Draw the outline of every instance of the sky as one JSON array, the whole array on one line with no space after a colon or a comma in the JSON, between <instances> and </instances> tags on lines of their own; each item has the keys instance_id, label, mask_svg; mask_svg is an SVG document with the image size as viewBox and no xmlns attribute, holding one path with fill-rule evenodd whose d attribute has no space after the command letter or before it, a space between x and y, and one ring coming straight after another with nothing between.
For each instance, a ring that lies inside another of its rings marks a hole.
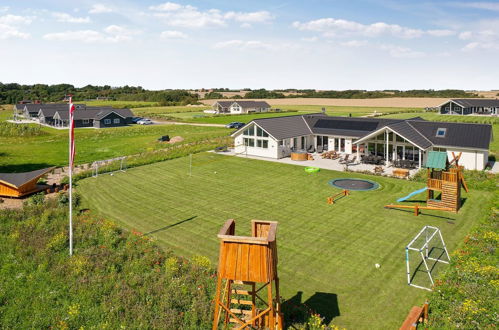
<instances>
[{"instance_id":1,"label":"sky","mask_svg":"<svg viewBox=\"0 0 499 330\"><path fill-rule=\"evenodd\" d=\"M61 0L13 1L0 0L0 82L37 83L70 83L79 87L87 85L140 86L148 89L251 88L283 89L290 88L332 90L362 89L371 90L394 89L450 89L483 90L499 89L499 1L351 0L264 1L194 0L168 2L149 0L140 1L122 0Z\"/></svg>"}]
</instances>

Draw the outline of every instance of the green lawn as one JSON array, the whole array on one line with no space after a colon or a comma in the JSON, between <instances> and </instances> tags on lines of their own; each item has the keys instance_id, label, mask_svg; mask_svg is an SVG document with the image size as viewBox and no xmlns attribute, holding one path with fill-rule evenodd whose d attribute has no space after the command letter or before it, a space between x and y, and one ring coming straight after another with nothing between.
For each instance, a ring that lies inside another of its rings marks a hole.
<instances>
[{"instance_id":1,"label":"green lawn","mask_svg":"<svg viewBox=\"0 0 499 330\"><path fill-rule=\"evenodd\" d=\"M418 108L412 108L390 107L371 107L349 106L332 106L310 105L274 105L273 108L278 108L284 110L292 110L308 112L321 112L322 108L325 108L328 115L333 116L348 116L350 113L353 116L359 116L371 114L375 112L384 114L388 113L411 112L419 112L424 109Z\"/></svg>"},{"instance_id":2,"label":"green lawn","mask_svg":"<svg viewBox=\"0 0 499 330\"><path fill-rule=\"evenodd\" d=\"M236 219L238 234L249 235L251 219L279 221L277 234L281 288L283 298L305 301L312 297L326 298L316 306L316 312L333 317L337 306L340 314L333 321L336 325L356 329L396 328L401 324L411 306L422 304L427 292L406 285L404 247L425 224L440 227L450 251L454 250L476 221L486 212L492 193L473 191L464 195L466 202L458 214L430 211L431 215L414 216L408 212L384 209L384 205L423 186L423 184L402 180L323 170L311 175L304 172L303 167L205 153L193 155L192 177L188 175L189 158L182 158L132 169L124 173L91 178L78 182L77 190L83 195L85 205L131 229L135 229L154 237L159 244L184 256L204 255L216 262L218 254L217 232L228 218ZM379 191L355 192L332 205L326 203L327 196L340 191L328 185L328 180L342 177L366 177L381 184ZM374 268L376 263L382 264L380 269ZM418 275L418 280L424 280L423 275Z\"/></svg>"},{"instance_id":3,"label":"green lawn","mask_svg":"<svg viewBox=\"0 0 499 330\"><path fill-rule=\"evenodd\" d=\"M154 125L150 126L136 126L100 129L75 129L76 153L76 164L88 163L97 160L132 154L164 148L166 144L157 142L157 138L163 135L176 136L181 136L185 139L184 143L192 142L227 135L231 132L224 128L171 125ZM9 172L31 170L51 166L67 165L68 130L57 130L52 128L42 127L42 135L29 137L0 137L0 172Z\"/></svg>"},{"instance_id":4,"label":"green lawn","mask_svg":"<svg viewBox=\"0 0 499 330\"><path fill-rule=\"evenodd\" d=\"M190 106L192 107L184 106L164 106L160 107L156 106L157 107L149 107L133 108L132 110L136 116L148 116L167 115L175 113L201 112L201 114L203 110L212 109L208 106Z\"/></svg>"}]
</instances>

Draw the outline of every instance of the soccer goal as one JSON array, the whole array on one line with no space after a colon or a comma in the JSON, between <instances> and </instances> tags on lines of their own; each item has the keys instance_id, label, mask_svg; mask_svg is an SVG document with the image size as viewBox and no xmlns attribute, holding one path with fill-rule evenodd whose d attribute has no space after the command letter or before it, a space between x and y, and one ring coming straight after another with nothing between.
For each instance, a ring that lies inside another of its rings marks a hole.
<instances>
[{"instance_id":1,"label":"soccer goal","mask_svg":"<svg viewBox=\"0 0 499 330\"><path fill-rule=\"evenodd\" d=\"M96 161L92 163L92 177L98 177L99 174L111 174L119 171L124 172L127 170L126 156L121 156L123 157L118 157L105 160Z\"/></svg>"},{"instance_id":2,"label":"soccer goal","mask_svg":"<svg viewBox=\"0 0 499 330\"><path fill-rule=\"evenodd\" d=\"M432 289L420 283L415 285L415 278L417 273L420 272L426 273L432 286L434 285L432 274L434 268L439 263L449 264L450 258L440 230L436 227L430 226L424 226L420 232L416 236L405 248L406 252L407 281L409 285L422 289L432 291ZM420 255L421 260L418 265L414 270L414 274L411 275L411 268L410 259L411 251L415 252Z\"/></svg>"}]
</instances>

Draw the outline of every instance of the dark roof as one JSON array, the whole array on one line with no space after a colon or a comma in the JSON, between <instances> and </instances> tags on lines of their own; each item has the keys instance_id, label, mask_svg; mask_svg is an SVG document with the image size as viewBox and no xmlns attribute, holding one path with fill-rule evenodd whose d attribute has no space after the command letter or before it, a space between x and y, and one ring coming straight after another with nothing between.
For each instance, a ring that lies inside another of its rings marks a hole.
<instances>
[{"instance_id":1,"label":"dark roof","mask_svg":"<svg viewBox=\"0 0 499 330\"><path fill-rule=\"evenodd\" d=\"M234 100L230 101L217 101L217 103L221 105L223 107L228 107L234 103L240 104L239 105L243 108L270 108L271 106L265 101L242 100L241 100Z\"/></svg>"},{"instance_id":2,"label":"dark roof","mask_svg":"<svg viewBox=\"0 0 499 330\"><path fill-rule=\"evenodd\" d=\"M388 127L396 133L417 146L423 149L426 149L432 146L432 144L430 141L411 125L410 121L400 121L400 122L388 125Z\"/></svg>"},{"instance_id":3,"label":"dark roof","mask_svg":"<svg viewBox=\"0 0 499 330\"><path fill-rule=\"evenodd\" d=\"M311 118L306 115L304 117L308 124L313 134L334 135L339 135L359 138L371 133L376 130L389 124L401 121L400 119L359 118L347 117L329 117L324 115L322 116L315 116Z\"/></svg>"},{"instance_id":4,"label":"dark roof","mask_svg":"<svg viewBox=\"0 0 499 330\"><path fill-rule=\"evenodd\" d=\"M134 116L130 109L117 109L110 107L88 107L83 110L76 110L74 113L74 119L77 120L88 119L92 119L99 120L105 117L111 113L114 112L121 116L125 118L132 117ZM69 120L69 109L60 109L56 111L58 115L61 120Z\"/></svg>"},{"instance_id":5,"label":"dark roof","mask_svg":"<svg viewBox=\"0 0 499 330\"><path fill-rule=\"evenodd\" d=\"M492 126L488 124L457 123L453 122L414 121L409 121L407 122L423 135L435 145L440 146L458 147L469 148L488 149L492 136ZM439 128L445 128L446 132L444 137L437 137L436 133Z\"/></svg>"},{"instance_id":6,"label":"dark roof","mask_svg":"<svg viewBox=\"0 0 499 330\"><path fill-rule=\"evenodd\" d=\"M432 146L471 148L488 150L492 136L492 126L488 124L481 124L427 121L419 117L406 120L398 119L332 117L322 114L310 114L256 119L252 121L260 126L272 136L278 140L311 134L326 135L335 135L362 138L386 127L403 137L422 149L426 149ZM446 128L445 137L436 137L438 128ZM244 127L232 134L234 135L245 129Z\"/></svg>"},{"instance_id":7,"label":"dark roof","mask_svg":"<svg viewBox=\"0 0 499 330\"><path fill-rule=\"evenodd\" d=\"M499 99L481 99L478 98L474 99L453 99L449 100L452 101L464 107L499 107Z\"/></svg>"},{"instance_id":8,"label":"dark roof","mask_svg":"<svg viewBox=\"0 0 499 330\"><path fill-rule=\"evenodd\" d=\"M251 122L254 122L275 138L279 140L300 136L309 135L311 134L311 130L305 121L302 115L296 115L292 116L275 117L256 119Z\"/></svg>"},{"instance_id":9,"label":"dark roof","mask_svg":"<svg viewBox=\"0 0 499 330\"><path fill-rule=\"evenodd\" d=\"M55 167L48 168L37 170L29 172L15 173L0 173L0 180L10 185L18 188L31 181L42 176L47 173L54 169Z\"/></svg>"},{"instance_id":10,"label":"dark roof","mask_svg":"<svg viewBox=\"0 0 499 330\"><path fill-rule=\"evenodd\" d=\"M40 116L40 112L44 117L53 117L57 111L62 110L58 108L41 108L38 113Z\"/></svg>"}]
</instances>

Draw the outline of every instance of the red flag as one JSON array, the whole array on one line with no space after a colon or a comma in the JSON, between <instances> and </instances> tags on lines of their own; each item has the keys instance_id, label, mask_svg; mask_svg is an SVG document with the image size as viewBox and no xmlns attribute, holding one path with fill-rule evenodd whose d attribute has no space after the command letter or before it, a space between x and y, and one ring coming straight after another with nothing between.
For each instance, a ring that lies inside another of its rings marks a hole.
<instances>
[{"instance_id":1,"label":"red flag","mask_svg":"<svg viewBox=\"0 0 499 330\"><path fill-rule=\"evenodd\" d=\"M74 166L75 147L74 140L74 115L75 107L72 101L72 96L70 96L69 101L69 119L70 139L70 160L69 158L70 163L69 165L72 169Z\"/></svg>"}]
</instances>

